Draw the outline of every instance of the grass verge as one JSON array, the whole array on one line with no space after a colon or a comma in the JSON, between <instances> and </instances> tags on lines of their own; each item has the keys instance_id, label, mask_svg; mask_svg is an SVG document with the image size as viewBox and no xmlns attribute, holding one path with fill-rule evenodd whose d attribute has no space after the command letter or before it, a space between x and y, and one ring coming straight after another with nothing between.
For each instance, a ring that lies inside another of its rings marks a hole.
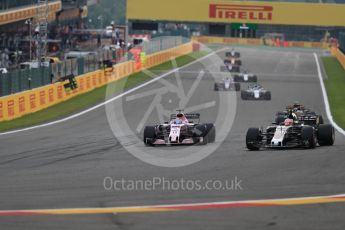
<instances>
[{"instance_id":1,"label":"grass verge","mask_svg":"<svg viewBox=\"0 0 345 230\"><path fill-rule=\"evenodd\" d=\"M323 57L322 59L328 78L324 81L331 109L332 115L336 123L345 130L345 75L345 71L339 62L335 57Z\"/></svg>"},{"instance_id":2,"label":"grass verge","mask_svg":"<svg viewBox=\"0 0 345 230\"><path fill-rule=\"evenodd\" d=\"M31 126L44 123L62 118L85 109L101 102L105 100L107 85L105 85L84 94L82 94L63 102L40 111L9 121L0 122L0 132L12 130ZM208 52L196 52L176 58L176 65L171 60L162 64L148 69L152 73L161 73L164 71L172 70L175 66L180 67L206 55ZM118 81L110 83L108 84L114 84L113 89L115 93L125 89L129 89L153 78L142 72L139 72Z\"/></svg>"}]
</instances>

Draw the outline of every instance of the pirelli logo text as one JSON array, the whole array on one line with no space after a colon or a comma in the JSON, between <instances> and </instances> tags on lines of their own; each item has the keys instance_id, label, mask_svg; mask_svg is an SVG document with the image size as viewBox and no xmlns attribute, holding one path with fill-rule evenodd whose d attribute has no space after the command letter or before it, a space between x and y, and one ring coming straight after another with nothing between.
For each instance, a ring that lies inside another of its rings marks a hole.
<instances>
[{"instance_id":1,"label":"pirelli logo text","mask_svg":"<svg viewBox=\"0 0 345 230\"><path fill-rule=\"evenodd\" d=\"M266 6L244 5L222 4L210 4L209 9L209 16L210 18L221 19L230 19L228 20L234 19L241 20L262 21L271 21L272 19L273 11L273 7L271 6Z\"/></svg>"}]
</instances>

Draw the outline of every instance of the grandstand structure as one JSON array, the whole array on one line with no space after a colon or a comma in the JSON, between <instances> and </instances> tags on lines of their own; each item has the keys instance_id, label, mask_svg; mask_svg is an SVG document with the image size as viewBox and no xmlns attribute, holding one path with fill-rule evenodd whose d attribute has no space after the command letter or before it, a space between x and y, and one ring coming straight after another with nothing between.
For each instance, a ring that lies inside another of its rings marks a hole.
<instances>
[{"instance_id":1,"label":"grandstand structure","mask_svg":"<svg viewBox=\"0 0 345 230\"><path fill-rule=\"evenodd\" d=\"M39 60L48 53L53 54L59 50L68 40L69 30L80 27L87 16L88 6L97 4L100 0L0 0L0 67L11 68L16 68L16 65L24 61Z\"/></svg>"}]
</instances>

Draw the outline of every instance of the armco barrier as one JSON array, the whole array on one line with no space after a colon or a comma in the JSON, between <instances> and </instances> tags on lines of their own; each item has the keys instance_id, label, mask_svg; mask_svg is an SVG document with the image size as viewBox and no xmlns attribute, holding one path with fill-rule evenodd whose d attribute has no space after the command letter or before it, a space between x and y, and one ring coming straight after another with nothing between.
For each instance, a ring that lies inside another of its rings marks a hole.
<instances>
[{"instance_id":1,"label":"armco barrier","mask_svg":"<svg viewBox=\"0 0 345 230\"><path fill-rule=\"evenodd\" d=\"M12 120L26 114L33 113L46 108L50 106L55 105L80 94L82 94L104 85L110 82L119 80L136 72L134 60L115 65L111 68L104 71L103 70L99 70L76 77L78 88L69 92L65 91L63 82L60 82L34 89L3 97L0 98L0 121ZM190 53L193 49L193 43L192 42L154 54L152 54L147 56L145 68L148 68L165 62L173 58Z\"/></svg>"},{"instance_id":2,"label":"armco barrier","mask_svg":"<svg viewBox=\"0 0 345 230\"><path fill-rule=\"evenodd\" d=\"M313 48L324 48L324 49L328 48L328 43L316 42L292 41L287 41L283 42L272 41L269 39L260 39L242 38L220 37L200 36L196 36L191 39L195 41L206 44L226 44L247 45L267 45L269 46L288 47Z\"/></svg>"},{"instance_id":3,"label":"armco barrier","mask_svg":"<svg viewBox=\"0 0 345 230\"><path fill-rule=\"evenodd\" d=\"M345 70L345 54L340 51L337 47L332 47L331 49L331 53L336 57L343 67Z\"/></svg>"}]
</instances>

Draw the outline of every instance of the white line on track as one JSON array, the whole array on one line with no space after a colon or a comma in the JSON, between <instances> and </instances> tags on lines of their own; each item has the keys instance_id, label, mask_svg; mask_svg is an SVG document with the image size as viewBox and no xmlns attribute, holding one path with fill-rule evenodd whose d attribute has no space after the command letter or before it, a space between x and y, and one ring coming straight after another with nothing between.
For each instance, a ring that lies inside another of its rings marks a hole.
<instances>
[{"instance_id":1,"label":"white line on track","mask_svg":"<svg viewBox=\"0 0 345 230\"><path fill-rule=\"evenodd\" d=\"M65 122L81 116L97 109L103 107L103 106L131 93L146 86L155 82L175 72L190 66L196 63L208 58L209 57L225 50L229 48L225 48L214 51L211 53L188 64L178 68L174 69L155 78L151 80L122 93L108 100L101 103L90 108L62 119L35 126L33 126L21 129L6 132L0 133L0 137L1 136L18 133L22 132L41 128Z\"/></svg>"},{"instance_id":2,"label":"white line on track","mask_svg":"<svg viewBox=\"0 0 345 230\"><path fill-rule=\"evenodd\" d=\"M273 77L277 76L282 77L290 77L307 78L311 78L317 76L316 74L304 74L286 73L271 73L255 72L255 75L262 76L268 76ZM199 74L200 72L201 71L196 71L187 70L183 71L179 71L180 73L187 74ZM227 75L228 77L229 73L230 72L227 72L213 71L212 74ZM155 73L160 73L158 72L164 73L164 71L152 71ZM205 73L208 74L208 72Z\"/></svg>"},{"instance_id":3,"label":"white line on track","mask_svg":"<svg viewBox=\"0 0 345 230\"><path fill-rule=\"evenodd\" d=\"M317 54L315 53L314 52L314 57L316 62L318 74L319 79L323 96L325 107L326 113L329 121L338 132L345 136L345 131L340 127L338 125L333 119L333 117L331 113L330 107L327 94L324 83L321 71L320 65Z\"/></svg>"}]
</instances>

